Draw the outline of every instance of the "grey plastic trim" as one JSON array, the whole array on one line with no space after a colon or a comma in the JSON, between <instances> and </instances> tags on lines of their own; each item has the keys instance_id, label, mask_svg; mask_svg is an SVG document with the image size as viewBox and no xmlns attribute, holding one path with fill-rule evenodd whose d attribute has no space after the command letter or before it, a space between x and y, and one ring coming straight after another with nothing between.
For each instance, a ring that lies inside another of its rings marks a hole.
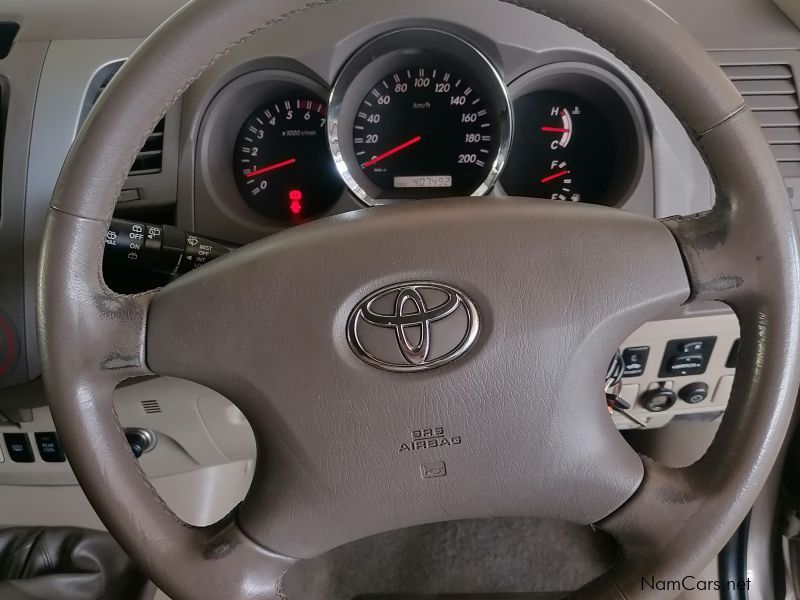
<instances>
[{"instance_id":1,"label":"grey plastic trim","mask_svg":"<svg viewBox=\"0 0 800 600\"><path fill-rule=\"evenodd\" d=\"M38 253L27 264L23 242L23 233L25 225L25 202L31 133L38 84L48 46L47 42L17 42L9 56L0 62L0 85L3 97L0 101L7 102L7 118L4 139L0 139L0 144L4 144L0 194L0 256L2 260L0 267L0 310L6 313L14 324L20 346L16 368L0 381L0 389L26 383L32 370L25 357L29 352L36 349L36 337L35 324L27 310L25 292L25 265L29 264L35 270Z\"/></svg>"}]
</instances>

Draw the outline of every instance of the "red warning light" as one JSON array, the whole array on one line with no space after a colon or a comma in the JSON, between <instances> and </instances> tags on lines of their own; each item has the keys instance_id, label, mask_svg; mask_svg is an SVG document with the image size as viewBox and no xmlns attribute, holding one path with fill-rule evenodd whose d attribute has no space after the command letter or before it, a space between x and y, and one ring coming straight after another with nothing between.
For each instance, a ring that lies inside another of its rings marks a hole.
<instances>
[{"instance_id":1,"label":"red warning light","mask_svg":"<svg viewBox=\"0 0 800 600\"><path fill-rule=\"evenodd\" d=\"M302 191L295 189L289 191L289 199L291 202L289 206L290 211L295 215L299 215L302 211L302 206L301 202L303 198Z\"/></svg>"}]
</instances>

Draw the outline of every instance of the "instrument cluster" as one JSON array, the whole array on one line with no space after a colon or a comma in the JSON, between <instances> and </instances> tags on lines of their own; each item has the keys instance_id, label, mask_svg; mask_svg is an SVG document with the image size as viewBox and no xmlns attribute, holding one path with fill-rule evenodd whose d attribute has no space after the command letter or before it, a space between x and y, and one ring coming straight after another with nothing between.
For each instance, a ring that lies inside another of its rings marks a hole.
<instances>
[{"instance_id":1,"label":"instrument cluster","mask_svg":"<svg viewBox=\"0 0 800 600\"><path fill-rule=\"evenodd\" d=\"M331 213L342 198L351 197L354 208L430 198L481 195L512 196L622 206L641 177L645 142L643 118L636 99L625 82L608 70L586 62L556 62L535 68L506 83L499 67L480 48L460 36L435 28L407 28L380 35L356 51L340 70L331 90L313 76L279 70L264 70L243 75L226 86L209 108L204 136L206 164L218 175L208 181L225 198L233 188L241 199L238 214L245 210L277 226L298 224ZM227 162L227 172L218 168Z\"/></svg>"}]
</instances>

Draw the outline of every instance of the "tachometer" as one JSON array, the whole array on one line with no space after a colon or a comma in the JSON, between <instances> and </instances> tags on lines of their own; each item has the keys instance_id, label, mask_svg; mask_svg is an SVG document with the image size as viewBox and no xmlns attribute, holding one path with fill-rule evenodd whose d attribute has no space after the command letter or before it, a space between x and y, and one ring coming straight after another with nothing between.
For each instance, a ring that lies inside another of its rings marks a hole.
<instances>
[{"instance_id":1,"label":"tachometer","mask_svg":"<svg viewBox=\"0 0 800 600\"><path fill-rule=\"evenodd\" d=\"M373 42L356 55L344 69L333 91L329 135L337 166L353 192L369 204L402 199L476 195L486 193L495 182L505 160L510 139L510 107L501 78L490 62L473 46L450 34L434 30L414 29L394 32Z\"/></svg>"},{"instance_id":2,"label":"tachometer","mask_svg":"<svg viewBox=\"0 0 800 600\"><path fill-rule=\"evenodd\" d=\"M342 182L331 160L325 135L327 114L326 105L316 99L291 97L274 99L262 106L246 120L238 136L234 151L234 172L237 185L244 199L253 210L270 219L281 221L301 221L327 211L340 195L343 187Z\"/></svg>"}]
</instances>

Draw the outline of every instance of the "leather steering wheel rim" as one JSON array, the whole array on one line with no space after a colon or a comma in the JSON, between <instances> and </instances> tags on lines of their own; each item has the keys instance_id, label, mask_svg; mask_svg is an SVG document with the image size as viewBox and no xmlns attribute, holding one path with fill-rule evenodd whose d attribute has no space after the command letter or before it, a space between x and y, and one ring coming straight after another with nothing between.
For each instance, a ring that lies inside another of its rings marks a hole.
<instances>
[{"instance_id":1,"label":"leather steering wheel rim","mask_svg":"<svg viewBox=\"0 0 800 600\"><path fill-rule=\"evenodd\" d=\"M587 458L623 453L609 477L582 473L561 490L565 505L545 513L595 525L616 537L624 551L618 565L572 598L672 598L676 592L643 590L641 577L670 580L694 574L710 562L745 516L774 464L789 426L799 382L800 274L797 235L784 184L756 121L724 74L678 24L646 0L501 0L546 15L590 37L634 68L672 108L709 164L719 194L712 212L658 222L607 209L508 200L490 219L480 201L423 203L313 224L254 245L201 269L161 291L123 297L106 288L101 273L102 248L116 199L140 146L173 102L221 55L274 23L340 0L193 0L154 33L126 63L97 104L67 158L48 215L39 272L38 320L43 376L56 425L77 478L102 521L148 576L175 600L281 598L280 577L295 560L367 533L431 520L493 514L521 514L525 500L552 500L545 491L521 484L520 505L479 490L452 508L441 497L379 517L366 508L361 525L347 519L315 537L281 529L274 516L303 510L272 501L281 490L260 483L290 464L311 470L317 465L291 435L291 411L237 372L209 366L215 377L196 373L204 358L192 350L191 328L203 320L200 311L176 318L190 296L206 308L216 306L211 284L241 283L240 271L261 272L263 264L283 253L345 245L347 236L358 233L381 249L370 237L416 225L432 236L446 230L455 205L465 233L498 237L505 227L515 239L513 225L564 228L572 242L585 244L586 278L598 267L590 256L598 249L614 252L607 237L620 234L624 251L641 251L639 263L621 260L623 272L605 273L616 284L629 277L637 284L601 308L588 304L588 286L599 282L574 280L573 302L608 315L587 318L586 330L603 338L595 345L581 343L579 358L599 365L579 367L563 397L590 393L594 376L603 373L608 349L625 337L623 330L686 301L722 300L735 310L742 327L742 349L730 403L718 435L705 457L686 469L670 469L621 451L621 438L599 419L583 431ZM111 402L114 387L123 379L156 373L190 377L236 396L249 420L285 421L277 442L261 436L255 486L241 508L213 527L195 528L180 521L161 501L130 454ZM457 263L459 276L488 314L491 326L468 360L430 375L413 375L402 382L463 378L467 368L482 369L502 326L503 307L465 275L465 265ZM515 241L533 255L542 248L519 238L496 244L498 257L520 249L507 245ZM578 483L596 482L597 507L581 503ZM286 475L281 484L309 486L311 479ZM565 486L563 473L546 472L542 480ZM463 420L474 436L499 434ZM426 271L384 273L390 282ZM504 419L528 408L497 406ZM355 298L381 277L378 273L353 291ZM327 500L348 492L342 478ZM368 367L347 362L353 373L364 375ZM605 407L592 405L586 409L596 417Z\"/></svg>"}]
</instances>

